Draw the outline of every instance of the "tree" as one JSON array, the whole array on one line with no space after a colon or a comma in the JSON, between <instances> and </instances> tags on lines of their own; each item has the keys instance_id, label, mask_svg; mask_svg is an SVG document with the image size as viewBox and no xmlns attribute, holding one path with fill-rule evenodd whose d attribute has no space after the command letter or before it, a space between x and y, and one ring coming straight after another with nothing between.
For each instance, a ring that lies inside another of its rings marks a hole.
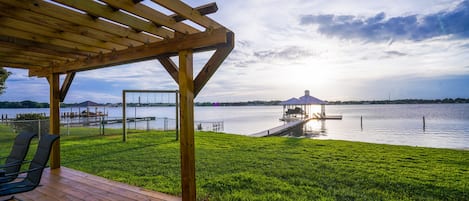
<instances>
[{"instance_id":1,"label":"tree","mask_svg":"<svg viewBox=\"0 0 469 201\"><path fill-rule=\"evenodd\" d=\"M12 72L9 72L5 69L4 68L0 68L0 95L3 94L4 90L6 89L6 85L5 83L7 79L11 73Z\"/></svg>"}]
</instances>

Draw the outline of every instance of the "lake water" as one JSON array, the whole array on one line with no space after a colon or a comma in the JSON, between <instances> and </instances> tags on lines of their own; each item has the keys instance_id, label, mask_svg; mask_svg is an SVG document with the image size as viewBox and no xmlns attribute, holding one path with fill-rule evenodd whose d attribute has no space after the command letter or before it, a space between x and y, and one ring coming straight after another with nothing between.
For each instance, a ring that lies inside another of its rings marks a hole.
<instances>
[{"instance_id":1,"label":"lake water","mask_svg":"<svg viewBox=\"0 0 469 201\"><path fill-rule=\"evenodd\" d=\"M343 114L343 120L315 120L308 122L305 126L306 134L301 136L319 139L334 139L389 144L460 149L469 149L469 104L413 104L409 105L326 105L326 114ZM281 106L243 106L239 107L195 107L195 121L211 122L224 121L224 132L245 135L251 134L284 124L279 120L283 111ZM175 107L155 107L143 108L127 108L127 117L142 117L149 116L175 118ZM11 118L17 113L27 113L31 112L48 113L48 109L0 109L0 114L7 114ZM110 117L122 117L122 108L105 108ZM62 108L61 112L76 112L78 108ZM153 121L151 127L162 127L155 124L162 124L161 121ZM148 124L141 122L136 126L141 128ZM424 130L422 116L425 116L425 128ZM363 120L363 128L360 123L361 116ZM315 110L320 110L319 105Z\"/></svg>"}]
</instances>

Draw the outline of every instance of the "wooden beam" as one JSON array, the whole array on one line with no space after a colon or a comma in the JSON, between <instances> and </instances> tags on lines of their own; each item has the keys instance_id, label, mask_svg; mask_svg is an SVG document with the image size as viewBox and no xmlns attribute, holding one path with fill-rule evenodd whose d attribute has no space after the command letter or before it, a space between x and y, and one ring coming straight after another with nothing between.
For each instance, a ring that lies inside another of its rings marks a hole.
<instances>
[{"instance_id":1,"label":"wooden beam","mask_svg":"<svg viewBox=\"0 0 469 201\"><path fill-rule=\"evenodd\" d=\"M200 12L194 9L183 2L178 0L151 0L154 2L176 13L186 19L190 20L203 27L207 29L212 29L221 28L222 26L213 20L207 17L200 14Z\"/></svg>"},{"instance_id":2,"label":"wooden beam","mask_svg":"<svg viewBox=\"0 0 469 201\"><path fill-rule=\"evenodd\" d=\"M4 1L0 2L0 4L4 4L10 6L10 9L17 11L20 16L24 10L26 10L46 16L58 19L76 25L74 26L82 27L91 28L115 35L118 35L123 38L127 38L139 41L143 43L152 43L162 40L147 34L137 33L131 29L123 26L100 19L95 19L90 18L87 14L83 14L45 1L29 0L23 0L21 1Z\"/></svg>"},{"instance_id":3,"label":"wooden beam","mask_svg":"<svg viewBox=\"0 0 469 201\"><path fill-rule=\"evenodd\" d=\"M158 25L167 27L181 33L190 34L196 33L200 31L186 24L181 23L166 15L142 4L136 4L131 0L101 0L111 6L118 7L126 11L147 19Z\"/></svg>"},{"instance_id":4,"label":"wooden beam","mask_svg":"<svg viewBox=\"0 0 469 201\"><path fill-rule=\"evenodd\" d=\"M41 43L14 37L0 36L0 47L12 48L25 50L39 53L52 55L70 58L72 59L83 58L87 57L91 55L95 55L95 53L84 52L74 49L64 47L50 44Z\"/></svg>"},{"instance_id":5,"label":"wooden beam","mask_svg":"<svg viewBox=\"0 0 469 201\"><path fill-rule=\"evenodd\" d=\"M11 46L7 48L8 47L4 47L0 46L0 52L3 54L17 55L21 55L27 57L33 57L40 58L54 62L66 61L70 58L61 57L53 55L44 54L16 48Z\"/></svg>"},{"instance_id":6,"label":"wooden beam","mask_svg":"<svg viewBox=\"0 0 469 201\"><path fill-rule=\"evenodd\" d=\"M45 74L43 75L47 76L52 73L52 69L50 68L42 68L44 67L41 68L29 69L28 76L30 77L37 76L37 74Z\"/></svg>"},{"instance_id":7,"label":"wooden beam","mask_svg":"<svg viewBox=\"0 0 469 201\"><path fill-rule=\"evenodd\" d=\"M72 83L76 73L74 72L70 72L72 73L67 73L66 77L62 85L60 92L60 102L63 102L65 98Z\"/></svg>"},{"instance_id":8,"label":"wooden beam","mask_svg":"<svg viewBox=\"0 0 469 201\"><path fill-rule=\"evenodd\" d=\"M126 25L135 29L144 31L149 33L154 34L163 38L170 38L174 37L174 32L168 30L163 28L159 28L154 24L135 17L122 12L113 10L111 7L100 4L92 0L53 0L54 2L61 3L68 6L84 11L94 16L98 16Z\"/></svg>"},{"instance_id":9,"label":"wooden beam","mask_svg":"<svg viewBox=\"0 0 469 201\"><path fill-rule=\"evenodd\" d=\"M214 2L212 3L211 3L194 8L194 10L196 10L203 16L214 13L218 11L218 7L216 3ZM177 22L183 21L187 19L182 16L177 14L174 14L169 16L174 19Z\"/></svg>"},{"instance_id":10,"label":"wooden beam","mask_svg":"<svg viewBox=\"0 0 469 201\"><path fill-rule=\"evenodd\" d=\"M50 125L49 132L54 135L60 135L60 87L60 83L59 74L51 74L48 78L49 83L50 87L50 114L49 123ZM52 147L52 151L50 157L50 165L51 169L60 168L60 139L54 143Z\"/></svg>"},{"instance_id":11,"label":"wooden beam","mask_svg":"<svg viewBox=\"0 0 469 201\"><path fill-rule=\"evenodd\" d=\"M168 57L170 56L161 56L157 58L163 66L174 80L176 83L180 83L178 81L178 71L179 71L176 64Z\"/></svg>"},{"instance_id":12,"label":"wooden beam","mask_svg":"<svg viewBox=\"0 0 469 201\"><path fill-rule=\"evenodd\" d=\"M182 201L196 201L196 190L195 167L195 158L194 135L194 96L193 73L193 52L190 50L184 50L179 53L179 79L180 105L181 109L180 113L181 121L180 145L181 163L181 173L182 195Z\"/></svg>"},{"instance_id":13,"label":"wooden beam","mask_svg":"<svg viewBox=\"0 0 469 201\"><path fill-rule=\"evenodd\" d=\"M104 41L88 37L81 34L77 34L59 30L56 28L52 29L45 26L41 24L36 24L14 19L8 17L4 17L0 16L0 20L3 26L35 34L36 35L59 39L66 41L72 42L78 45L83 45L110 50L116 49L119 50L127 48L127 46L122 46L122 45Z\"/></svg>"},{"instance_id":14,"label":"wooden beam","mask_svg":"<svg viewBox=\"0 0 469 201\"><path fill-rule=\"evenodd\" d=\"M188 35L182 38L169 39L164 41L142 46L131 48L124 50L82 59L67 63L61 66L53 67L52 70L53 73L64 73L96 69L109 66L129 63L151 59L163 54L168 55L174 54L181 50L188 49L193 49L193 51L215 49L221 45L226 44L227 36L227 30L223 28L210 31ZM44 76L44 74L37 74L37 76Z\"/></svg>"},{"instance_id":15,"label":"wooden beam","mask_svg":"<svg viewBox=\"0 0 469 201\"><path fill-rule=\"evenodd\" d=\"M33 65L35 64L25 63L13 63L2 61L0 61L0 66L3 67L17 68L24 69L31 69L42 68L41 66Z\"/></svg>"},{"instance_id":16,"label":"wooden beam","mask_svg":"<svg viewBox=\"0 0 469 201\"><path fill-rule=\"evenodd\" d=\"M49 44L40 43L19 38L13 37L4 36L0 35L0 47L4 48L13 49L31 52L37 53L45 55L62 57L67 58L73 60L79 58L83 58L87 57L91 55L95 55L94 53L90 53L84 52L77 50Z\"/></svg>"},{"instance_id":17,"label":"wooden beam","mask_svg":"<svg viewBox=\"0 0 469 201\"><path fill-rule=\"evenodd\" d=\"M11 63L17 63L28 64L32 66L36 66L47 67L51 65L51 62L38 59L34 57L25 56L21 55L5 55L2 53L0 53L0 60Z\"/></svg>"},{"instance_id":18,"label":"wooden beam","mask_svg":"<svg viewBox=\"0 0 469 201\"><path fill-rule=\"evenodd\" d=\"M29 31L24 31L16 29L13 29L9 27L2 27L0 30L0 35L18 38L25 40L33 41L39 43L53 45L61 47L63 47L71 49L77 49L77 50L90 53L108 52L110 51L102 48L98 48L87 45L76 43L64 40L57 38L39 35Z\"/></svg>"},{"instance_id":19,"label":"wooden beam","mask_svg":"<svg viewBox=\"0 0 469 201\"><path fill-rule=\"evenodd\" d=\"M204 86L219 67L225 59L230 53L234 47L234 33L232 32L228 32L227 35L227 45L222 47L219 47L212 56L196 77L194 81L194 85L195 89L194 88L195 97L201 91Z\"/></svg>"},{"instance_id":20,"label":"wooden beam","mask_svg":"<svg viewBox=\"0 0 469 201\"><path fill-rule=\"evenodd\" d=\"M110 33L98 30L93 28L89 28L84 26L78 26L77 24L52 17L31 11L32 10L26 10L19 8L13 8L7 5L0 4L0 9L1 15L7 16L7 17L22 21L40 25L44 27L48 27L50 29L54 29L58 32L65 33L71 33L84 36L105 42L109 42L117 44L124 46L136 46L143 45L143 42L131 39L114 33Z\"/></svg>"}]
</instances>

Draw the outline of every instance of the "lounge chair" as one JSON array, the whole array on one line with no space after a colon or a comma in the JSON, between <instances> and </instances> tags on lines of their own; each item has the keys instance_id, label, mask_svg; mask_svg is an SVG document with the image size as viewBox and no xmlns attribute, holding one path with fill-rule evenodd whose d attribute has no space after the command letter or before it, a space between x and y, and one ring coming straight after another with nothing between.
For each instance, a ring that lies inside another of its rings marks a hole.
<instances>
[{"instance_id":1,"label":"lounge chair","mask_svg":"<svg viewBox=\"0 0 469 201\"><path fill-rule=\"evenodd\" d=\"M6 157L5 164L0 166L0 183L4 183L12 181L17 177L17 174L13 174L20 171L21 165L25 162L24 160L28 152L30 144L32 139L37 134L24 132L17 135L14 141L14 143L10 153L8 157ZM12 175L7 177L6 175Z\"/></svg>"},{"instance_id":2,"label":"lounge chair","mask_svg":"<svg viewBox=\"0 0 469 201\"><path fill-rule=\"evenodd\" d=\"M5 183L0 184L0 196L5 196L30 191L34 189L39 185L42 175L43 171L47 164L52 147L52 144L60 137L57 135L45 135L41 137L38 145L37 150L31 162L30 163L29 170L23 172L13 173L17 175L23 173L27 174L23 180L15 182Z\"/></svg>"}]
</instances>

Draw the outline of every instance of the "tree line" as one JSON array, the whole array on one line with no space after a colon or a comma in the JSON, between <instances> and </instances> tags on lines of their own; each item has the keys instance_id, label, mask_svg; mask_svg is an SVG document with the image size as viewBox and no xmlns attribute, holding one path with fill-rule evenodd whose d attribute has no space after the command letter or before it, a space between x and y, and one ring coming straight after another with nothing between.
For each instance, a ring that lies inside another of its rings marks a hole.
<instances>
[{"instance_id":1,"label":"tree line","mask_svg":"<svg viewBox=\"0 0 469 201\"><path fill-rule=\"evenodd\" d=\"M11 102L3 101L5 102L0 102L0 108L49 108L49 104L47 103L40 103L32 101L26 100L28 101L15 102Z\"/></svg>"},{"instance_id":2,"label":"tree line","mask_svg":"<svg viewBox=\"0 0 469 201\"><path fill-rule=\"evenodd\" d=\"M331 105L349 105L372 104L444 104L465 103L469 103L469 98L446 98L444 99L411 99L389 100L374 100L352 101L325 101ZM264 106L281 105L281 101L275 100L271 101L256 101L234 102L196 102L194 106ZM0 108L49 108L49 103L42 103L26 100L28 101L14 102L0 102ZM140 106L150 107L159 106L174 106L174 104L166 104L162 105L154 104L150 104L146 105L139 105ZM67 104L63 103L60 107L73 107L77 104ZM109 103L105 106L122 106L122 103L114 104ZM134 107L138 105L136 105L129 104L128 107Z\"/></svg>"}]
</instances>

